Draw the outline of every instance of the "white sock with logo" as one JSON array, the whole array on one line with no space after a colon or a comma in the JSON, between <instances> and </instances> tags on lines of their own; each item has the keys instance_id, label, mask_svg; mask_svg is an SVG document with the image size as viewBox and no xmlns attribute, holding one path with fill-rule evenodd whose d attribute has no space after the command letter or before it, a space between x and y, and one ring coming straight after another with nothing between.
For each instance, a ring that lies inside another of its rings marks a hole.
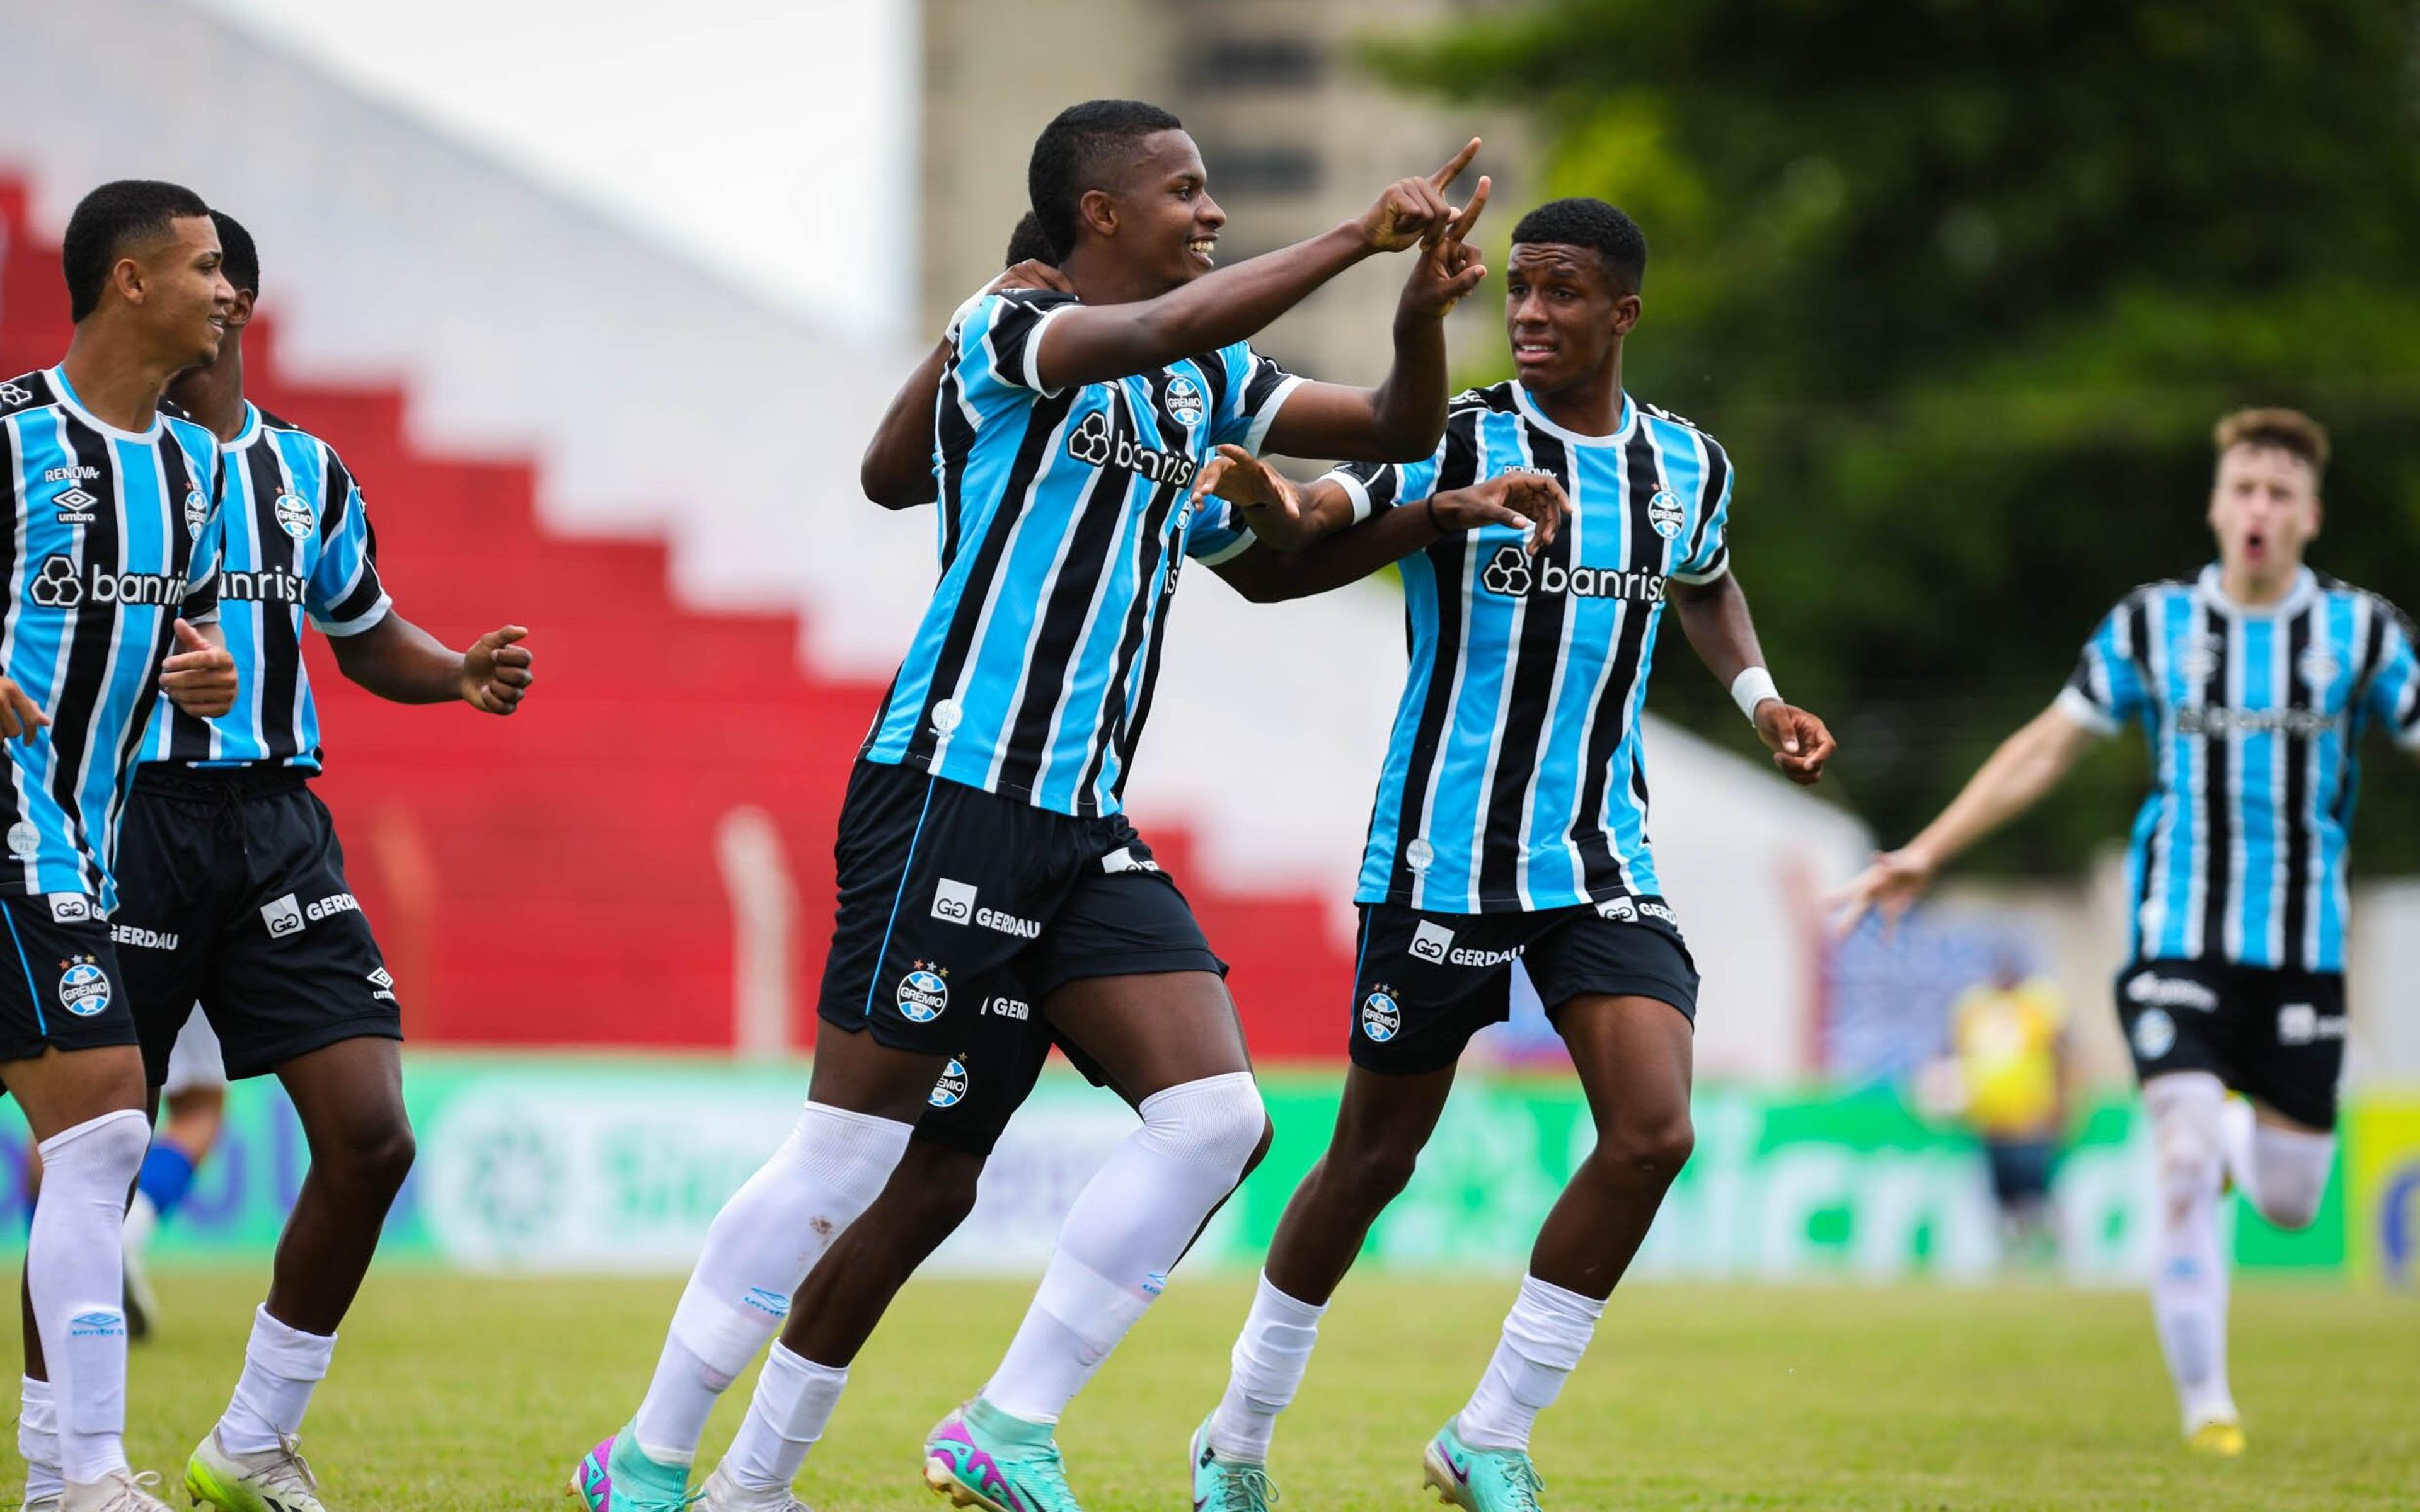
<instances>
[{"instance_id":1,"label":"white sock with logo","mask_svg":"<svg viewBox=\"0 0 2420 1512\"><path fill-rule=\"evenodd\" d=\"M2150 1293L2156 1326L2188 1432L2207 1422L2237 1416L2228 1383L2226 1352L2228 1275L2220 1242L2218 1207L2223 1173L2223 1084L2208 1072L2180 1072L2154 1077L2144 1086L2151 1117L2157 1171L2157 1214L2153 1239Z\"/></svg>"},{"instance_id":2,"label":"white sock with logo","mask_svg":"<svg viewBox=\"0 0 2420 1512\"><path fill-rule=\"evenodd\" d=\"M1277 1289L1264 1272L1259 1280L1254 1303L1231 1354L1231 1379L1207 1429L1209 1445L1221 1458L1265 1465L1278 1416L1294 1399L1315 1345L1317 1327L1326 1306L1301 1302Z\"/></svg>"},{"instance_id":3,"label":"white sock with logo","mask_svg":"<svg viewBox=\"0 0 2420 1512\"><path fill-rule=\"evenodd\" d=\"M658 1463L689 1464L716 1400L783 1325L794 1292L829 1244L875 1200L903 1155L914 1125L809 1103L783 1146L725 1204L709 1227L705 1246L680 1302L650 1387L633 1421L638 1448Z\"/></svg>"},{"instance_id":4,"label":"white sock with logo","mask_svg":"<svg viewBox=\"0 0 2420 1512\"><path fill-rule=\"evenodd\" d=\"M1171 1087L1140 1102L1141 1126L1125 1140L1078 1196L1032 1304L983 1397L998 1410L1028 1422L1052 1424L1166 1284L1166 1276L1212 1211L1233 1190L1267 1126L1263 1104L1250 1073L1233 1072Z\"/></svg>"},{"instance_id":5,"label":"white sock with logo","mask_svg":"<svg viewBox=\"0 0 2420 1512\"><path fill-rule=\"evenodd\" d=\"M87 1484L127 1465L122 1444L128 1338L122 1299L122 1224L124 1206L149 1141L148 1120L137 1110L121 1110L81 1123L40 1143L44 1180L27 1242L25 1273L37 1326L53 1385L60 1469L68 1483Z\"/></svg>"},{"instance_id":6,"label":"white sock with logo","mask_svg":"<svg viewBox=\"0 0 2420 1512\"><path fill-rule=\"evenodd\" d=\"M1527 1451L1535 1419L1554 1399L1586 1350L1606 1304L1527 1275L1504 1325L1498 1346L1471 1399L1457 1417L1456 1430L1465 1443L1477 1449Z\"/></svg>"},{"instance_id":7,"label":"white sock with logo","mask_svg":"<svg viewBox=\"0 0 2420 1512\"><path fill-rule=\"evenodd\" d=\"M810 1361L778 1342L774 1343L759 1377L747 1415L722 1463L731 1481L744 1490L786 1490L795 1480L811 1448L821 1437L841 1396L848 1373L847 1366L828 1366Z\"/></svg>"},{"instance_id":8,"label":"white sock with logo","mask_svg":"<svg viewBox=\"0 0 2420 1512\"><path fill-rule=\"evenodd\" d=\"M18 1428L18 1444L26 1467L25 1504L62 1494L66 1486L60 1463L56 1415L50 1382L24 1376L21 1381L21 1414Z\"/></svg>"},{"instance_id":9,"label":"white sock with logo","mask_svg":"<svg viewBox=\"0 0 2420 1512\"><path fill-rule=\"evenodd\" d=\"M220 1444L228 1454L260 1454L278 1448L283 1438L298 1435L313 1394L329 1370L336 1340L335 1335L315 1335L294 1328L270 1315L264 1304L256 1308L255 1323L247 1344L243 1367L229 1405L216 1427Z\"/></svg>"}]
</instances>

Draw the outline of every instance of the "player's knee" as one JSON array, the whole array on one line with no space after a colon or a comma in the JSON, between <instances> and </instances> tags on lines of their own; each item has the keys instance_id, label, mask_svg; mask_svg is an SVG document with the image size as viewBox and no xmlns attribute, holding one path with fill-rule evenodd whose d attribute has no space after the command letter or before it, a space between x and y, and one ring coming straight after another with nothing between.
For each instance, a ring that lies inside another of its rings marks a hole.
<instances>
[{"instance_id":1,"label":"player's knee","mask_svg":"<svg viewBox=\"0 0 2420 1512\"><path fill-rule=\"evenodd\" d=\"M352 1184L391 1195L400 1189L416 1159L416 1139L408 1120L399 1116L363 1123L346 1131L334 1149L314 1157L325 1161Z\"/></svg>"},{"instance_id":2,"label":"player's knee","mask_svg":"<svg viewBox=\"0 0 2420 1512\"><path fill-rule=\"evenodd\" d=\"M2262 1126L2255 1130L2253 1139L2255 1206L2264 1219L2278 1227L2298 1230L2313 1224L2323 1199L2335 1143L2332 1134Z\"/></svg>"},{"instance_id":3,"label":"player's knee","mask_svg":"<svg viewBox=\"0 0 2420 1512\"><path fill-rule=\"evenodd\" d=\"M1322 1164L1324 1182L1355 1210L1373 1211L1385 1207L1408 1185L1416 1171L1420 1150L1417 1145L1374 1144L1342 1149L1332 1149Z\"/></svg>"},{"instance_id":4,"label":"player's knee","mask_svg":"<svg viewBox=\"0 0 2420 1512\"><path fill-rule=\"evenodd\" d=\"M1172 1157L1210 1169L1219 1169L1238 1180L1269 1128L1265 1108L1249 1072L1233 1072L1180 1084L1143 1099L1138 1109L1144 1121L1143 1136Z\"/></svg>"},{"instance_id":5,"label":"player's knee","mask_svg":"<svg viewBox=\"0 0 2420 1512\"><path fill-rule=\"evenodd\" d=\"M1261 1135L1244 1165L1242 1177L1248 1179L1264 1160L1273 1143L1274 1137L1274 1124L1264 1112Z\"/></svg>"},{"instance_id":6,"label":"player's knee","mask_svg":"<svg viewBox=\"0 0 2420 1512\"><path fill-rule=\"evenodd\" d=\"M1660 1116L1634 1116L1617 1119L1600 1132L1600 1140L1591 1159L1632 1180L1642 1177L1667 1184L1676 1178L1694 1151L1694 1125L1684 1107Z\"/></svg>"},{"instance_id":7,"label":"player's knee","mask_svg":"<svg viewBox=\"0 0 2420 1512\"><path fill-rule=\"evenodd\" d=\"M881 1211L919 1233L937 1232L944 1239L970 1214L978 1199L981 1177L987 1158L927 1141L912 1139L908 1153L867 1217Z\"/></svg>"}]
</instances>

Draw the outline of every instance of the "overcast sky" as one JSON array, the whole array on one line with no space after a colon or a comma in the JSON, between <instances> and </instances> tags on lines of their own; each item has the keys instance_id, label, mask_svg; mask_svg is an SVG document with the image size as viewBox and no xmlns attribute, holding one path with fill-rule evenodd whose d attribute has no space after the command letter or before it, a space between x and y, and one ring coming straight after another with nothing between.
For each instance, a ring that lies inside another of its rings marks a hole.
<instances>
[{"instance_id":1,"label":"overcast sky","mask_svg":"<svg viewBox=\"0 0 2420 1512\"><path fill-rule=\"evenodd\" d=\"M769 297L841 331L873 339L903 335L913 311L915 0L187 0L275 39L368 93L425 116L560 190L595 203Z\"/></svg>"}]
</instances>

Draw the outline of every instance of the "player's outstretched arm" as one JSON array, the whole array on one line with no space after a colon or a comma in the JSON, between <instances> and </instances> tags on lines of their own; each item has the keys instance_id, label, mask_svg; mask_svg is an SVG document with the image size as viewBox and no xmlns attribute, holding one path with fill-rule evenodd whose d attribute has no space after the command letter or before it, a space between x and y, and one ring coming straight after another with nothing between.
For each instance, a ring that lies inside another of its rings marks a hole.
<instances>
[{"instance_id":1,"label":"player's outstretched arm","mask_svg":"<svg viewBox=\"0 0 2420 1512\"><path fill-rule=\"evenodd\" d=\"M1459 213L1445 200L1445 190L1474 157L1481 144L1476 138L1433 175L1407 178L1388 187L1364 215L1302 242L1205 274L1154 299L1121 305L1064 305L1041 329L1033 369L1043 387L1053 390L1131 376L1249 339L1344 269L1374 254L1399 251L1434 240ZM1435 430L1407 456L1435 443ZM1443 395L1440 388L1436 421L1442 425Z\"/></svg>"},{"instance_id":2,"label":"player's outstretched arm","mask_svg":"<svg viewBox=\"0 0 2420 1512\"><path fill-rule=\"evenodd\" d=\"M1495 523L1528 531L1533 553L1551 541L1570 506L1559 484L1547 474L1517 472L1499 475L1469 488L1448 490L1424 501L1397 506L1292 553L1258 546L1212 568L1249 600L1264 604L1311 595L1357 580L1432 544L1443 535ZM1323 512L1350 507L1339 486L1323 479L1303 491L1312 510Z\"/></svg>"},{"instance_id":3,"label":"player's outstretched arm","mask_svg":"<svg viewBox=\"0 0 2420 1512\"><path fill-rule=\"evenodd\" d=\"M882 417L861 462L861 486L868 500L887 509L897 510L936 501L937 486L933 472L934 410L953 343L946 335L905 379ZM1014 264L980 292L985 295L1011 288L1045 288L1073 292L1063 275L1046 263L1030 259Z\"/></svg>"},{"instance_id":4,"label":"player's outstretched arm","mask_svg":"<svg viewBox=\"0 0 2420 1512\"><path fill-rule=\"evenodd\" d=\"M520 625L506 625L484 635L466 651L457 653L392 609L369 628L360 633L328 638L339 667L348 678L383 700L409 704L441 703L459 699L481 712L502 716L512 714L534 682L532 652L520 643L529 632Z\"/></svg>"},{"instance_id":5,"label":"player's outstretched arm","mask_svg":"<svg viewBox=\"0 0 2420 1512\"><path fill-rule=\"evenodd\" d=\"M1433 448L1445 424L1448 397L1448 357L1442 321L1483 278L1487 270L1465 241L1486 205L1492 181L1481 176L1469 202L1435 239L1423 243L1401 296L1394 324L1394 363L1386 379L1374 389L1309 382L1295 390L1271 424L1264 449L1291 455L1336 458L1350 461L1399 461L1414 459Z\"/></svg>"},{"instance_id":6,"label":"player's outstretched arm","mask_svg":"<svg viewBox=\"0 0 2420 1512\"><path fill-rule=\"evenodd\" d=\"M1732 572L1726 571L1702 584L1671 579L1668 590L1687 639L1700 658L1742 703L1782 774L1800 785L1814 785L1837 747L1834 738L1821 718L1782 700L1772 688L1745 594Z\"/></svg>"},{"instance_id":7,"label":"player's outstretched arm","mask_svg":"<svg viewBox=\"0 0 2420 1512\"><path fill-rule=\"evenodd\" d=\"M2054 703L2003 742L1942 813L1904 847L1878 855L1865 872L1828 901L1840 911L1838 926L1843 934L1853 930L1869 911L1879 909L1887 922L1896 923L1928 888L1941 868L1965 850L2036 802L2058 783L2096 734Z\"/></svg>"}]
</instances>

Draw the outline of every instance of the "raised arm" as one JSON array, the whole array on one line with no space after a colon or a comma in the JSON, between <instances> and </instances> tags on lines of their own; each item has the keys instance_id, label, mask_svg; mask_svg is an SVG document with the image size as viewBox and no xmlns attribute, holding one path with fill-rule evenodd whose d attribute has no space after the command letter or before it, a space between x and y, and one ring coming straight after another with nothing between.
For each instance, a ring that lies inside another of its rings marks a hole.
<instances>
[{"instance_id":1,"label":"raised arm","mask_svg":"<svg viewBox=\"0 0 2420 1512\"><path fill-rule=\"evenodd\" d=\"M1155 299L1112 305L1068 304L1054 310L1036 336L1032 373L1040 387L1052 391L1135 375L1248 339L1346 268L1378 252L1395 252L1435 239L1457 213L1444 199L1444 189L1474 157L1481 144L1476 139L1431 177L1406 178L1389 187L1364 215L1300 243L1205 274Z\"/></svg>"},{"instance_id":2,"label":"raised arm","mask_svg":"<svg viewBox=\"0 0 2420 1512\"><path fill-rule=\"evenodd\" d=\"M2003 742L1941 814L1902 848L1878 856L1866 872L1838 895L1843 933L1854 928L1869 910L1879 908L1887 921L1897 922L1929 887L1942 867L2053 790L2096 734L2071 716L2064 703L2054 703Z\"/></svg>"}]
</instances>

